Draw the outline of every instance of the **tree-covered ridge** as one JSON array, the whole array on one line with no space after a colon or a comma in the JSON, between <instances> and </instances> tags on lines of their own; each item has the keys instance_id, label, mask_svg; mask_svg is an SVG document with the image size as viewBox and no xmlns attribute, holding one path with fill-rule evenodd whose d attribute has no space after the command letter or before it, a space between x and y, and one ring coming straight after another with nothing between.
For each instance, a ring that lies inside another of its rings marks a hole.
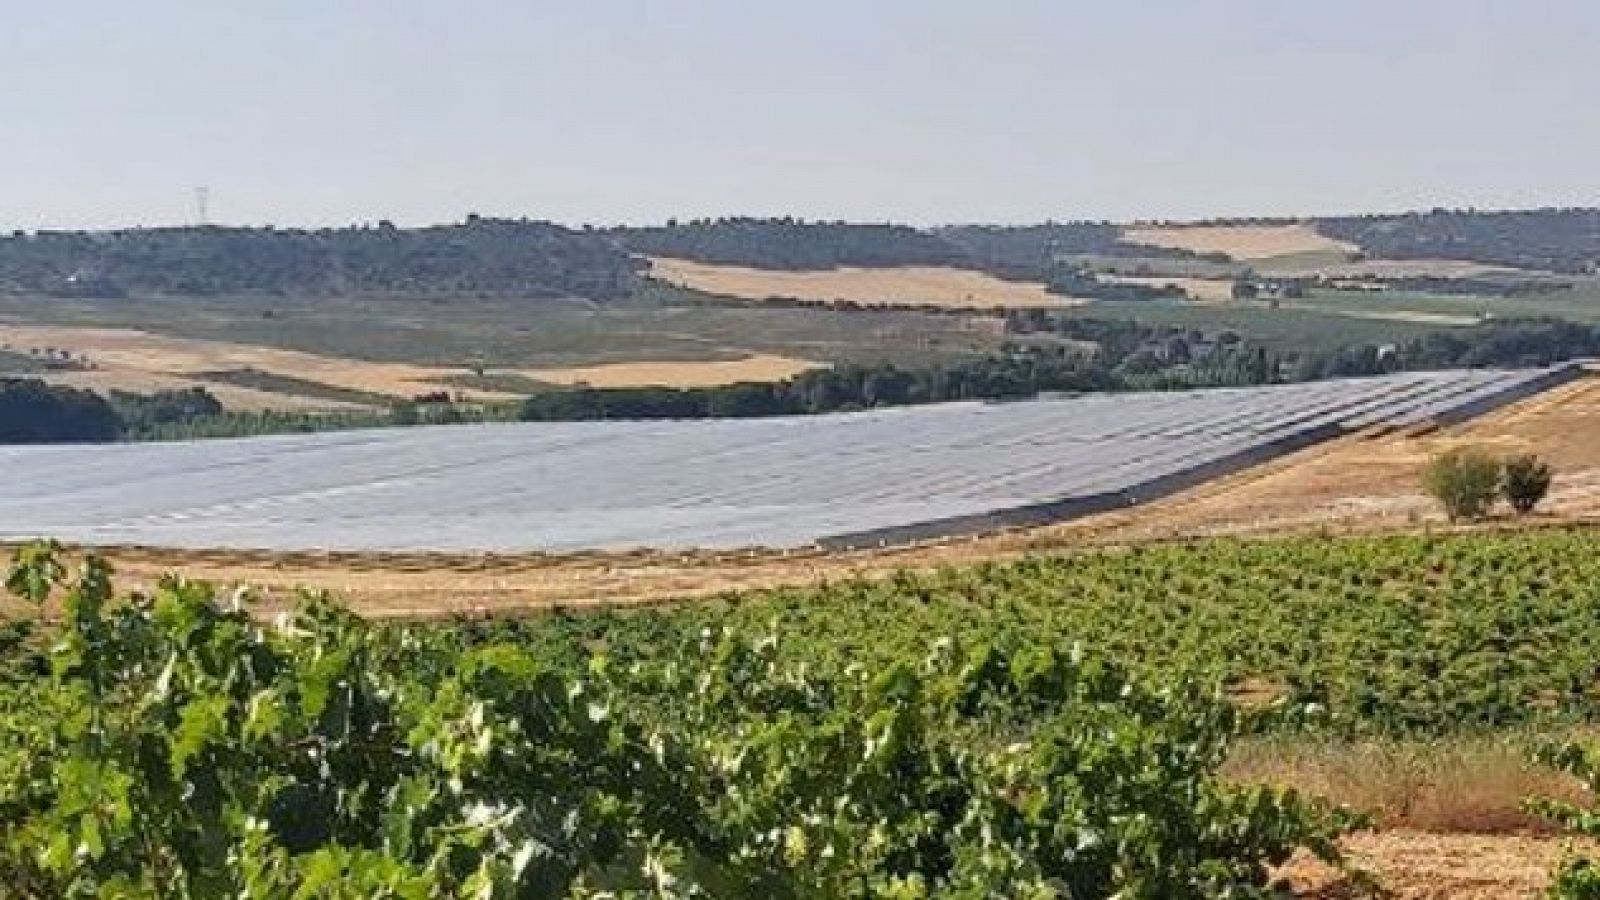
<instances>
[{"instance_id":1,"label":"tree-covered ridge","mask_svg":"<svg viewBox=\"0 0 1600 900\"><path fill-rule=\"evenodd\" d=\"M1040 224L1021 226L971 225L951 226L937 230L939 235L960 249L968 265L1002 276L1051 281L1075 270L1076 264L1072 258L1082 256L1149 258L1198 258L1195 254L1182 250L1124 243L1122 226L1103 222L1048 222Z\"/></svg>"},{"instance_id":2,"label":"tree-covered ridge","mask_svg":"<svg viewBox=\"0 0 1600 900\"><path fill-rule=\"evenodd\" d=\"M125 424L111 404L94 392L70 387L50 385L37 378L0 378L0 444L63 443L88 443L114 441L124 434Z\"/></svg>"},{"instance_id":3,"label":"tree-covered ridge","mask_svg":"<svg viewBox=\"0 0 1600 900\"><path fill-rule=\"evenodd\" d=\"M903 225L813 222L797 219L724 218L696 220L657 228L619 229L615 232L630 249L642 254L680 257L702 262L779 269L824 269L845 266L953 265L1018 279L1049 280L1054 269L1078 256L1203 258L1184 251L1123 243L1121 225L1105 222L1054 222L1017 226L970 224L922 230ZM1593 273L1600 265L1600 210L1579 208L1514 211L1441 210L1405 214L1317 218L1313 225L1327 236L1355 243L1370 258L1409 259L1456 259L1569 274ZM1275 219L1218 219L1196 224L1235 225L1275 225L1291 221Z\"/></svg>"},{"instance_id":4,"label":"tree-covered ridge","mask_svg":"<svg viewBox=\"0 0 1600 900\"><path fill-rule=\"evenodd\" d=\"M626 295L634 282L634 262L610 239L597 233L576 231L547 222L496 220L471 217L461 224L410 229L387 225L317 230L215 227L139 229L105 232L41 232L0 237L0 290L114 298L126 294L219 295L242 293L325 295L344 293L433 294L450 293L611 298Z\"/></svg>"},{"instance_id":5,"label":"tree-covered ridge","mask_svg":"<svg viewBox=\"0 0 1600 900\"><path fill-rule=\"evenodd\" d=\"M1329 352L1308 351L1299 355L1290 369L1289 378L1300 381L1405 371L1492 367L1533 367L1600 355L1600 327L1555 320L1534 319L1491 322L1465 329L1432 332L1420 338L1395 345L1356 345Z\"/></svg>"},{"instance_id":6,"label":"tree-covered ridge","mask_svg":"<svg viewBox=\"0 0 1600 900\"><path fill-rule=\"evenodd\" d=\"M1120 226L1101 222L1046 223L1024 226L964 225L921 230L907 225L814 221L800 219L735 217L674 222L662 227L617 229L612 233L637 254L687 259L703 263L786 270L821 270L841 267L954 266L988 272L1004 278L1047 281L1064 258L1082 255L1151 257L1158 256L1190 257L1188 252L1123 244Z\"/></svg>"},{"instance_id":7,"label":"tree-covered ridge","mask_svg":"<svg viewBox=\"0 0 1600 900\"><path fill-rule=\"evenodd\" d=\"M736 217L673 222L661 227L618 229L615 233L628 248L639 254L687 259L705 263L791 270L816 270L844 267L915 266L950 265L962 262L961 250L936 235L904 225L837 222L809 222L801 219Z\"/></svg>"},{"instance_id":8,"label":"tree-covered ridge","mask_svg":"<svg viewBox=\"0 0 1600 900\"><path fill-rule=\"evenodd\" d=\"M814 222L787 217L702 219L656 227L573 230L548 222L470 218L461 224L399 229L388 224L332 229L197 227L88 232L45 231L0 237L0 291L112 298L126 294L211 295L237 293L271 293L318 296L341 293L572 296L606 299L627 296L636 281L633 254L679 257L708 263L791 270L946 265L983 271L1006 278L1046 281L1062 290L1093 290L1075 269L1084 257L1199 258L1188 252L1123 243L1121 226L1104 222L1052 222L1022 226L965 225L926 229L891 223ZM1600 262L1600 211L1578 209L1510 212L1441 211L1400 215L1316 219L1324 234L1357 243L1369 256L1384 258L1454 258L1573 274L1592 272Z\"/></svg>"},{"instance_id":9,"label":"tree-covered ridge","mask_svg":"<svg viewBox=\"0 0 1600 900\"><path fill-rule=\"evenodd\" d=\"M1547 270L1567 274L1589 274L1600 268L1600 208L1551 209L1521 211L1436 210L1425 213L1324 218L1316 220L1316 227L1325 235L1357 244L1367 256L1377 258L1412 259L1432 258L1459 259L1512 267Z\"/></svg>"},{"instance_id":10,"label":"tree-covered ridge","mask_svg":"<svg viewBox=\"0 0 1600 900\"><path fill-rule=\"evenodd\" d=\"M215 420L226 416L221 402L202 387L163 390L148 394L112 390L109 399L87 389L48 383L38 378L0 378L0 444L94 443L165 436L184 427Z\"/></svg>"}]
</instances>

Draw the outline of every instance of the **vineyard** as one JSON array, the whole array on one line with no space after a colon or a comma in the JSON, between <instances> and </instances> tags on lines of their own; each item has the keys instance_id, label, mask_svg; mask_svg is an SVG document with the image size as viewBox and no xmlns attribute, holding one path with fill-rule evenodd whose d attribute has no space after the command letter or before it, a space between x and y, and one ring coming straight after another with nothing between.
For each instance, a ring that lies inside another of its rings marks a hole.
<instances>
[{"instance_id":1,"label":"vineyard","mask_svg":"<svg viewBox=\"0 0 1600 900\"><path fill-rule=\"evenodd\" d=\"M0 884L18 896L475 897L1271 897L1275 867L1298 847L1336 858L1335 840L1361 817L1279 789L1231 783L1216 772L1242 734L1441 737L1515 725L1567 725L1600 719L1600 532L1549 530L1498 534L1207 542L1066 556L752 594L681 607L433 624L369 624L316 597L272 624L251 618L246 598L218 598L207 585L170 579L148 595L116 597L103 563L68 572L50 547L23 550L8 584L50 624L15 623L0 641ZM1577 769L1589 758L1554 750L1551 759Z\"/></svg>"}]
</instances>

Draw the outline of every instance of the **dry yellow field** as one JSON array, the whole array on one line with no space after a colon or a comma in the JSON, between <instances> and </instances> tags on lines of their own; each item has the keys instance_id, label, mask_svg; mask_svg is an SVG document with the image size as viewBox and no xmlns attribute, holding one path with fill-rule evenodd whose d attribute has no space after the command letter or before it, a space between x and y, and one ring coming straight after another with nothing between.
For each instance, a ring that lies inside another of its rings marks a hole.
<instances>
[{"instance_id":1,"label":"dry yellow field","mask_svg":"<svg viewBox=\"0 0 1600 900\"><path fill-rule=\"evenodd\" d=\"M138 392L203 386L232 410L247 411L269 409L299 411L353 409L357 404L246 388L205 378L204 373L245 369L400 399L442 390L472 400L514 400L519 394L450 386L444 379L471 374L469 369L366 361L251 345L173 337L128 329L0 324L0 346L19 348L51 348L91 362L93 369L46 374L44 380L105 392L116 389ZM717 361L628 362L564 368L488 370L485 375L510 374L560 386L584 383L597 387L667 386L674 387L708 387L747 381L776 381L819 367L822 363L769 354L752 354L741 358Z\"/></svg>"},{"instance_id":2,"label":"dry yellow field","mask_svg":"<svg viewBox=\"0 0 1600 900\"><path fill-rule=\"evenodd\" d=\"M985 308L1062 307L1086 302L1050 293L1042 283L1005 281L983 273L947 267L845 268L821 271L780 271L716 265L666 258L652 258L650 274L661 281L714 294L750 300L789 298L814 302L850 301L863 304L928 305L955 308Z\"/></svg>"},{"instance_id":3,"label":"dry yellow field","mask_svg":"<svg viewBox=\"0 0 1600 900\"><path fill-rule=\"evenodd\" d=\"M0 324L0 345L55 348L90 361L107 384L124 375L132 382L152 377L175 376L202 381L201 373L249 369L352 390L396 397L408 397L441 390L440 378L469 374L467 369L370 362L253 345L165 336L132 329ZM512 399L515 395L490 391L450 389L471 399Z\"/></svg>"},{"instance_id":4,"label":"dry yellow field","mask_svg":"<svg viewBox=\"0 0 1600 900\"><path fill-rule=\"evenodd\" d=\"M1221 253L1240 261L1261 260L1284 256L1323 253L1345 255L1358 252L1357 246L1320 235L1311 225L1298 223L1287 225L1253 226L1190 225L1155 227L1133 227L1124 230L1123 240L1130 243L1188 251L1201 254Z\"/></svg>"},{"instance_id":5,"label":"dry yellow field","mask_svg":"<svg viewBox=\"0 0 1600 900\"><path fill-rule=\"evenodd\" d=\"M245 344L173 337L130 329L0 324L0 345L23 349L42 348L64 351L92 365L91 369L45 374L43 380L104 392L114 389L141 392L202 386L233 410L328 411L361 408L355 403L247 388L207 378L204 373L249 370L372 394L401 398L442 391L471 400L515 400L520 394L452 386L445 379L472 374L467 368L372 362ZM824 365L816 362L768 354L752 354L735 360L630 362L564 368L488 370L485 375L515 375L550 384L570 385L584 383L597 387L667 386L674 387L708 387L747 381L776 381Z\"/></svg>"},{"instance_id":6,"label":"dry yellow field","mask_svg":"<svg viewBox=\"0 0 1600 900\"><path fill-rule=\"evenodd\" d=\"M718 361L627 362L580 367L526 370L522 374L546 383L565 385L585 384L598 388L660 386L687 388L720 386L742 382L779 381L822 366L820 363L770 354L756 354L741 359Z\"/></svg>"},{"instance_id":7,"label":"dry yellow field","mask_svg":"<svg viewBox=\"0 0 1600 900\"><path fill-rule=\"evenodd\" d=\"M202 387L218 399L227 410L242 412L280 411L291 412L325 412L352 411L368 408L359 404L330 399L263 391L227 383L136 371L87 370L46 373L35 376L49 383L91 390L104 395L116 390L138 393L151 393L164 390L180 390Z\"/></svg>"}]
</instances>

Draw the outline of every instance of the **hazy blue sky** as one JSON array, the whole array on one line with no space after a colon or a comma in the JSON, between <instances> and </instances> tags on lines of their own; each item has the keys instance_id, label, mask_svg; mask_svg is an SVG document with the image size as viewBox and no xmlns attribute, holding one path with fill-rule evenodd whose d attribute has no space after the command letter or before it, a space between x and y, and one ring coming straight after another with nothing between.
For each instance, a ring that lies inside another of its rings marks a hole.
<instances>
[{"instance_id":1,"label":"hazy blue sky","mask_svg":"<svg viewBox=\"0 0 1600 900\"><path fill-rule=\"evenodd\" d=\"M454 220L469 211L595 223L739 213L925 222L1311 213L1455 205L1600 204L1600 4L1590 0L1100 0L640 0L387 0L383 2L178 0L0 0L0 228L179 223L192 217L194 185L211 186L213 219L230 223L325 224L391 218L407 224Z\"/></svg>"}]
</instances>

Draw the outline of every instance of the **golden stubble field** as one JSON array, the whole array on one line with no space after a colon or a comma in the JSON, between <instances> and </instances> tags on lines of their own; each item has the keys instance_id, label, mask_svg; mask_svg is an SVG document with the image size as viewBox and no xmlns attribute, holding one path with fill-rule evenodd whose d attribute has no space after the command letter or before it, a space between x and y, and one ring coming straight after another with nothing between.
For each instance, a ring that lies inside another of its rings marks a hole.
<instances>
[{"instance_id":1,"label":"golden stubble field","mask_svg":"<svg viewBox=\"0 0 1600 900\"><path fill-rule=\"evenodd\" d=\"M707 264L684 260L652 257L650 275L661 281L717 295L755 301L783 298L822 303L844 301L873 305L932 306L965 309L1028 308L1059 308L1080 304L1086 301L1049 293L1042 283L1007 281L980 272L946 267L843 268L819 271L787 271Z\"/></svg>"},{"instance_id":2,"label":"golden stubble field","mask_svg":"<svg viewBox=\"0 0 1600 900\"><path fill-rule=\"evenodd\" d=\"M1319 233L1308 223L1293 223L1281 225L1202 225L1136 226L1123 229L1123 240L1129 243L1208 254L1220 253L1239 261L1253 261L1281 257L1313 254L1346 257L1359 251L1355 245L1329 238Z\"/></svg>"},{"instance_id":3,"label":"golden stubble field","mask_svg":"<svg viewBox=\"0 0 1600 900\"><path fill-rule=\"evenodd\" d=\"M215 394L230 410L259 410L328 411L361 408L360 403L293 393L243 387L210 377L211 373L249 371L384 398L406 398L442 391L471 401L501 401L518 399L517 393L452 385L450 380L475 374L469 367L432 366L337 357L256 345L162 335L136 329L0 323L0 345L21 353L44 348L88 362L93 368L44 374L44 380L105 392L115 389L138 392L201 386ZM707 387L745 381L781 380L820 365L811 361L754 353L736 359L704 361L628 362L582 367L492 370L484 374L514 375L553 385L587 383L597 387L667 386L672 387Z\"/></svg>"},{"instance_id":4,"label":"golden stubble field","mask_svg":"<svg viewBox=\"0 0 1600 900\"><path fill-rule=\"evenodd\" d=\"M772 354L755 354L739 359L716 361L625 362L561 368L521 370L522 374L542 382L564 385L586 384L596 388L659 385L684 388L712 387L742 382L767 382L784 380L812 369L824 367L820 363Z\"/></svg>"}]
</instances>

